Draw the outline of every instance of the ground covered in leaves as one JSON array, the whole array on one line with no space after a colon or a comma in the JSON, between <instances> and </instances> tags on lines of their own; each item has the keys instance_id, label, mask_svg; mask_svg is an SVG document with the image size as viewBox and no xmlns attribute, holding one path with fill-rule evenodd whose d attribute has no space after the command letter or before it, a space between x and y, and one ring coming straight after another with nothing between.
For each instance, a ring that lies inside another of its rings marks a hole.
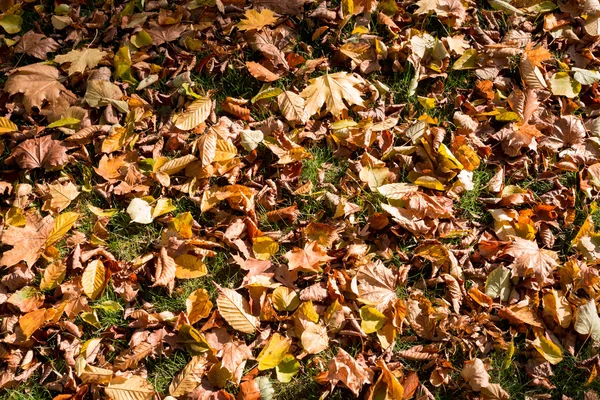
<instances>
[{"instance_id":1,"label":"ground covered in leaves","mask_svg":"<svg viewBox=\"0 0 600 400\"><path fill-rule=\"evenodd\" d=\"M600 210L596 203L600 190L600 75L599 68L600 4L597 0L480 0L308 0L72 1L0 0L0 399L116 399L390 399L597 399L600 331L597 301L600 297Z\"/></svg>"}]
</instances>

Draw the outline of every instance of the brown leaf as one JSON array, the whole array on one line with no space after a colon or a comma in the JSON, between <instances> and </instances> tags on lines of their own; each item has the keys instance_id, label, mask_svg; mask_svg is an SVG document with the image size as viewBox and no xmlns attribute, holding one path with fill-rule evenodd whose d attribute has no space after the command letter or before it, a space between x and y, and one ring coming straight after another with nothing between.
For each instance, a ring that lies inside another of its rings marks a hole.
<instances>
[{"instance_id":1,"label":"brown leaf","mask_svg":"<svg viewBox=\"0 0 600 400\"><path fill-rule=\"evenodd\" d=\"M358 359L355 359L342 348L338 348L338 352L336 356L330 360L328 366L327 379L333 388L340 382L347 386L356 396L358 396L364 384L368 384L373 383L374 373L366 364L362 358Z\"/></svg>"},{"instance_id":2,"label":"brown leaf","mask_svg":"<svg viewBox=\"0 0 600 400\"><path fill-rule=\"evenodd\" d=\"M27 112L31 112L33 107L42 108L44 101L48 101L52 107L62 102L72 103L75 99L75 95L70 91L66 89L58 79L60 75L59 70L54 67L40 63L17 68L10 74L4 86L4 90L12 95L19 93L23 93L24 97L23 104Z\"/></svg>"},{"instance_id":3,"label":"brown leaf","mask_svg":"<svg viewBox=\"0 0 600 400\"><path fill-rule=\"evenodd\" d=\"M262 65L258 63L254 62L246 62L246 65L251 75L260 81L265 82L272 82L278 80L281 76L271 71Z\"/></svg>"},{"instance_id":4,"label":"brown leaf","mask_svg":"<svg viewBox=\"0 0 600 400\"><path fill-rule=\"evenodd\" d=\"M58 43L52 38L48 38L44 35L35 33L32 31L27 31L21 38L15 47L15 53L23 53L43 60L47 60L47 53L57 51L60 47Z\"/></svg>"},{"instance_id":5,"label":"brown leaf","mask_svg":"<svg viewBox=\"0 0 600 400\"><path fill-rule=\"evenodd\" d=\"M474 391L481 391L483 387L487 387L490 383L489 381L490 377L486 370L485 366L482 360L478 358L473 360L465 361L463 368L461 372L461 376L466 380Z\"/></svg>"},{"instance_id":6,"label":"brown leaf","mask_svg":"<svg viewBox=\"0 0 600 400\"><path fill-rule=\"evenodd\" d=\"M167 288L171 292L174 286L177 267L174 259L170 256L169 256L166 248L162 247L160 251L158 259L156 260L154 282L153 287L158 286L162 286Z\"/></svg>"},{"instance_id":7,"label":"brown leaf","mask_svg":"<svg viewBox=\"0 0 600 400\"><path fill-rule=\"evenodd\" d=\"M50 135L26 140L14 149L12 155L19 167L25 169L43 168L44 169L59 168L64 166L68 161L68 157L66 153L66 149L60 141L52 139Z\"/></svg>"},{"instance_id":8,"label":"brown leaf","mask_svg":"<svg viewBox=\"0 0 600 400\"><path fill-rule=\"evenodd\" d=\"M539 284L544 286L553 282L552 278L552 274L555 269L559 267L557 252L538 248L537 242L519 238L515 238L515 241L506 249L504 253L513 256L514 260L511 266L513 276L518 276L522 277L533 276Z\"/></svg>"},{"instance_id":9,"label":"brown leaf","mask_svg":"<svg viewBox=\"0 0 600 400\"><path fill-rule=\"evenodd\" d=\"M303 248L305 249L296 248L287 252L284 256L288 261L288 268L291 270L299 269L308 272L318 272L321 266L327 262L333 260L333 258L328 256L326 251L319 246L316 242L312 242Z\"/></svg>"},{"instance_id":10,"label":"brown leaf","mask_svg":"<svg viewBox=\"0 0 600 400\"><path fill-rule=\"evenodd\" d=\"M13 246L11 250L4 251L0 260L0 266L12 266L23 260L30 268L35 263L42 253L46 242L54 226L54 219L49 215L43 218L39 214L29 213L27 216L27 222L25 227L18 227L10 226L2 232L1 240L3 244Z\"/></svg>"}]
</instances>

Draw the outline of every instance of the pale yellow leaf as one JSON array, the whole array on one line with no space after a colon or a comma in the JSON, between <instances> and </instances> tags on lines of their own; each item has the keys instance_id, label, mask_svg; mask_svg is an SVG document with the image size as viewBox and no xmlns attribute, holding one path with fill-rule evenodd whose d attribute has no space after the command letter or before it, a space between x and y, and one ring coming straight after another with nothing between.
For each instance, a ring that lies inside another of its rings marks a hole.
<instances>
[{"instance_id":1,"label":"pale yellow leaf","mask_svg":"<svg viewBox=\"0 0 600 400\"><path fill-rule=\"evenodd\" d=\"M260 322L258 318L250 313L250 307L246 299L243 298L240 294L233 290L228 288L224 288L217 286L219 293L217 300L218 309L222 317L235 329L241 332L248 333L253 333L260 326Z\"/></svg>"}]
</instances>

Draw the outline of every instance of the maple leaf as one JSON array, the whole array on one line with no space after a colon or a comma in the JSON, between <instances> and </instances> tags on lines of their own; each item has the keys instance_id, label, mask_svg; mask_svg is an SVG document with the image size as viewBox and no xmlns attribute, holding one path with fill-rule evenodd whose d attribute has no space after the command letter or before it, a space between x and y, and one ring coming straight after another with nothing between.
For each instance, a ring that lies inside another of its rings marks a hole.
<instances>
[{"instance_id":1,"label":"maple leaf","mask_svg":"<svg viewBox=\"0 0 600 400\"><path fill-rule=\"evenodd\" d=\"M14 149L12 155L19 167L26 169L33 169L37 168L52 169L59 167L63 167L68 161L68 157L66 153L66 149L59 140L52 140L51 136L44 136L26 140Z\"/></svg>"},{"instance_id":2,"label":"maple leaf","mask_svg":"<svg viewBox=\"0 0 600 400\"><path fill-rule=\"evenodd\" d=\"M0 266L12 266L23 260L30 268L36 262L42 253L48 238L54 226L54 218L47 216L43 218L37 214L29 213L27 216L27 224L23 227L18 227L10 226L2 232L1 240L3 244L13 246L12 249L5 251L0 259Z\"/></svg>"},{"instance_id":3,"label":"maple leaf","mask_svg":"<svg viewBox=\"0 0 600 400\"><path fill-rule=\"evenodd\" d=\"M357 396L358 396L364 384L369 384L373 382L374 372L368 367L362 358L357 360L354 358L342 348L338 348L338 353L334 358L329 361L326 379L330 383L333 388L339 382L341 382L345 385Z\"/></svg>"},{"instance_id":4,"label":"maple leaf","mask_svg":"<svg viewBox=\"0 0 600 400\"><path fill-rule=\"evenodd\" d=\"M310 80L310 85L305 88L300 94L306 101L306 106L305 111L309 117L318 112L325 103L327 110L332 113L334 117L339 117L343 111L347 109L345 102L351 105L363 105L363 100L361 97L361 93L355 86L360 84L364 84L364 80L352 74L345 72L336 72L338 73L328 74Z\"/></svg>"},{"instance_id":5,"label":"maple leaf","mask_svg":"<svg viewBox=\"0 0 600 400\"><path fill-rule=\"evenodd\" d=\"M72 201L81 193L78 191L77 186L70 182L63 186L60 182L56 182L47 186L48 190L46 197L47 199L41 208L46 211L51 210L55 212L60 212L69 206Z\"/></svg>"},{"instance_id":6,"label":"maple leaf","mask_svg":"<svg viewBox=\"0 0 600 400\"><path fill-rule=\"evenodd\" d=\"M315 240L304 247L304 249L296 248L287 252L284 256L288 261L288 267L290 270L301 269L302 271L313 272L317 272L320 270L320 266L329 261L333 260L334 258L328 256L326 251L320 247Z\"/></svg>"},{"instance_id":7,"label":"maple leaf","mask_svg":"<svg viewBox=\"0 0 600 400\"><path fill-rule=\"evenodd\" d=\"M265 8L269 9L274 12L283 15L297 15L302 14L304 4L312 2L314 0L288 0L284 1L278 0L257 0L252 3L255 7L260 8Z\"/></svg>"},{"instance_id":8,"label":"maple leaf","mask_svg":"<svg viewBox=\"0 0 600 400\"><path fill-rule=\"evenodd\" d=\"M171 42L179 39L182 33L186 30L186 26L182 24L178 24L168 25L164 27L159 25L154 21L150 23L150 28L144 30L150 35L152 41L152 45L159 46L165 43Z\"/></svg>"},{"instance_id":9,"label":"maple leaf","mask_svg":"<svg viewBox=\"0 0 600 400\"><path fill-rule=\"evenodd\" d=\"M552 282L552 273L559 266L557 253L549 250L540 249L535 241L528 240L520 238L515 238L515 240L505 251L505 253L514 257L514 261L510 266L512 269L512 275L515 276L525 277L533 275L537 282L544 285Z\"/></svg>"},{"instance_id":10,"label":"maple leaf","mask_svg":"<svg viewBox=\"0 0 600 400\"><path fill-rule=\"evenodd\" d=\"M561 147L572 147L575 145L579 145L584 143L586 136L584 124L581 119L576 116L570 115L566 116L562 116L556 123L552 125L552 135L560 141L562 145Z\"/></svg>"},{"instance_id":11,"label":"maple leaf","mask_svg":"<svg viewBox=\"0 0 600 400\"><path fill-rule=\"evenodd\" d=\"M252 9L245 12L245 19L241 20L237 25L238 29L242 31L249 30L255 30L259 31L266 26L274 24L278 19L272 11L268 9L264 9L259 12L259 11Z\"/></svg>"},{"instance_id":12,"label":"maple leaf","mask_svg":"<svg viewBox=\"0 0 600 400\"><path fill-rule=\"evenodd\" d=\"M384 266L379 260L378 261L361 266L357 272L358 290L359 295L358 299L365 304L376 306L380 310L385 310L390 302L397 298L395 290L396 286L397 277L392 270Z\"/></svg>"},{"instance_id":13,"label":"maple leaf","mask_svg":"<svg viewBox=\"0 0 600 400\"><path fill-rule=\"evenodd\" d=\"M32 31L27 31L21 38L15 47L15 52L19 53L23 53L43 60L47 60L47 53L57 51L60 47L58 43L52 38L48 38L44 35L35 33Z\"/></svg>"},{"instance_id":14,"label":"maple leaf","mask_svg":"<svg viewBox=\"0 0 600 400\"><path fill-rule=\"evenodd\" d=\"M24 96L23 104L27 112L31 113L33 107L42 108L44 101L48 101L52 106L62 101L72 103L76 97L71 91L67 90L59 80L60 73L58 69L54 67L40 63L18 68L12 72L5 83L4 90L13 95L21 92Z\"/></svg>"},{"instance_id":15,"label":"maple leaf","mask_svg":"<svg viewBox=\"0 0 600 400\"><path fill-rule=\"evenodd\" d=\"M67 69L69 76L78 73L83 73L87 68L91 69L97 66L98 64L108 53L99 49L91 48L86 48L82 50L73 50L63 55L55 56L54 61L61 64L70 63L69 69Z\"/></svg>"}]
</instances>

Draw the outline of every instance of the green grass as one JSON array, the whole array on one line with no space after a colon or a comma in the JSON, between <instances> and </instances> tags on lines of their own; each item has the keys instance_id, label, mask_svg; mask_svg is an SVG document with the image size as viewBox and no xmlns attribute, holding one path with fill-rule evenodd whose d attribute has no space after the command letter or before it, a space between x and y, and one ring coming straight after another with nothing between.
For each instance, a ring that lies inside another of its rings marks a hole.
<instances>
[{"instance_id":1,"label":"green grass","mask_svg":"<svg viewBox=\"0 0 600 400\"><path fill-rule=\"evenodd\" d=\"M326 146L315 146L307 148L313 157L302 161L302 171L300 176L301 182L306 182L310 181L313 185L315 190L319 190L320 180L325 183L338 184L346 174L348 167L347 162L336 157L330 148Z\"/></svg>"},{"instance_id":2,"label":"green grass","mask_svg":"<svg viewBox=\"0 0 600 400\"><path fill-rule=\"evenodd\" d=\"M555 385L556 389L551 390L530 386L531 378L524 372L528 357L525 352L521 352L525 346L523 342L518 348L512 361L508 364L508 368L503 368L507 354L501 350L491 354L492 366L489 372L493 383L499 383L509 394L511 399L525 399L527 395L532 395L542 393L549 393L553 399L560 399L563 394L576 399L584 399L584 393L589 390L600 391L600 379L595 379L589 386L585 385L589 376L589 371L578 366L580 362L592 356L592 347L589 343L575 358L565 353L563 361L552 367L553 375L548 378L551 384Z\"/></svg>"},{"instance_id":3,"label":"green grass","mask_svg":"<svg viewBox=\"0 0 600 400\"><path fill-rule=\"evenodd\" d=\"M154 305L154 310L158 312L169 311L176 313L186 310L186 301L190 294L199 288L203 288L207 291L212 302L214 303L218 294L217 288L212 281L216 282L223 287L234 288L239 286L244 275L238 266L229 262L228 254L222 251L218 251L215 257L204 259L207 266L208 274L205 276L193 279L177 280L175 288L173 292L170 296L164 288L149 288L140 294L147 301Z\"/></svg>"},{"instance_id":4,"label":"green grass","mask_svg":"<svg viewBox=\"0 0 600 400\"><path fill-rule=\"evenodd\" d=\"M167 393L169 385L174 377L181 371L190 360L191 356L186 351L175 351L171 354L157 357L154 359L147 359L148 380L153 385L154 389L160 393Z\"/></svg>"},{"instance_id":5,"label":"green grass","mask_svg":"<svg viewBox=\"0 0 600 400\"><path fill-rule=\"evenodd\" d=\"M118 260L131 261L148 251L152 250L154 244L160 239L160 235L162 228L159 224L153 223L146 225L131 223L131 220L126 212L119 212L113 216L107 226L109 233L109 237L107 241L108 249Z\"/></svg>"},{"instance_id":6,"label":"green grass","mask_svg":"<svg viewBox=\"0 0 600 400\"><path fill-rule=\"evenodd\" d=\"M18 385L14 388L6 389L0 391L0 400L50 400L54 398L54 394L40 385L39 382L40 377L36 374L25 382Z\"/></svg>"},{"instance_id":7,"label":"green grass","mask_svg":"<svg viewBox=\"0 0 600 400\"><path fill-rule=\"evenodd\" d=\"M483 164L477 170L473 171L473 182L474 186L473 190L467 191L460 195L460 199L457 206L460 211L459 217L471 220L476 220L482 223L486 223L491 221L491 216L487 211L485 205L478 198L488 195L487 186L493 175L492 171L487 169Z\"/></svg>"}]
</instances>

